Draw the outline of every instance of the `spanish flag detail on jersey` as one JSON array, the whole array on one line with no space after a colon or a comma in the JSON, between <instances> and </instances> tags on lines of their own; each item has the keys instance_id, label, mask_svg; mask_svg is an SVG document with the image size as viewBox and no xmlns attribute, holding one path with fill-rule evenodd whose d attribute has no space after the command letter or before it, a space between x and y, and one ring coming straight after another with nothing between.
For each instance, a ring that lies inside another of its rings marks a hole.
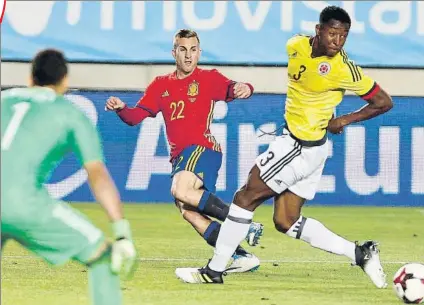
<instances>
[{"instance_id":1,"label":"spanish flag detail on jersey","mask_svg":"<svg viewBox=\"0 0 424 305\"><path fill-rule=\"evenodd\" d=\"M324 56L311 58L312 48L309 36L298 35L289 39L286 46L288 57L288 87L285 114L285 119L291 132L299 139L309 141L316 141L326 137L326 129L337 105L341 102L346 90L352 91L364 99L369 99L377 93L379 88L375 81L363 74L362 69L351 61L344 50L333 57Z\"/></svg>"}]
</instances>

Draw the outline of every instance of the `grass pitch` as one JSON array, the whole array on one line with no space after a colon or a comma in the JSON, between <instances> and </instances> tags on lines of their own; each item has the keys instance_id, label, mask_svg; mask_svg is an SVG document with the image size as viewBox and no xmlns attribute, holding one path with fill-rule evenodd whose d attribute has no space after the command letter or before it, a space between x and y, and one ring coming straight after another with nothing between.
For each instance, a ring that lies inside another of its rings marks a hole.
<instances>
[{"instance_id":1,"label":"grass pitch","mask_svg":"<svg viewBox=\"0 0 424 305\"><path fill-rule=\"evenodd\" d=\"M402 304L396 298L390 286L384 290L377 290L359 267L352 267L347 259L312 248L304 242L291 239L277 232L272 225L272 206L262 206L256 211L255 220L265 224L264 236L259 246L250 249L263 261L260 269L255 273L231 274L224 278L225 285L190 285L179 282L173 273L176 267L200 267L212 256L212 250L182 218L172 204L125 205L126 216L131 221L135 243L141 257L141 262L133 280L121 283L126 304L136 305L140 304L211 305L225 304L250 305L315 304L336 305ZM405 262L424 262L424 208L305 207L304 215L318 219L335 232L351 240L365 240L371 238L380 242L381 258L388 275L389 283L397 269ZM86 268L75 263L70 263L60 268L51 267L16 244L10 241L2 255L2 275L1 300L3 305L55 305L70 304L89 305ZM76 208L87 214L95 223L109 234L110 230L105 216L100 207L94 204L74 204Z\"/></svg>"}]
</instances>

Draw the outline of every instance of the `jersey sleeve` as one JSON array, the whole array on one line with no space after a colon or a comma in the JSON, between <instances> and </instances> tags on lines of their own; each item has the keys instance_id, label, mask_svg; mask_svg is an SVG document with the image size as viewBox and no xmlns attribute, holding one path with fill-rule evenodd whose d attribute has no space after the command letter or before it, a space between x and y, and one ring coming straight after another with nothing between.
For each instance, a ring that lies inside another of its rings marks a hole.
<instances>
[{"instance_id":1,"label":"jersey sleeve","mask_svg":"<svg viewBox=\"0 0 424 305\"><path fill-rule=\"evenodd\" d=\"M93 124L85 114L78 110L74 108L70 123L71 125L69 134L72 150L77 156L80 161L83 165L91 161L103 161L103 153L102 149L101 142L98 132Z\"/></svg>"},{"instance_id":2,"label":"jersey sleeve","mask_svg":"<svg viewBox=\"0 0 424 305\"><path fill-rule=\"evenodd\" d=\"M361 67L355 65L353 61L348 60L344 53L342 53L343 59L343 64L340 71L339 82L340 80L340 88L351 91L358 95L360 97L366 100L372 98L380 89L377 83L371 78L363 73Z\"/></svg>"},{"instance_id":3,"label":"jersey sleeve","mask_svg":"<svg viewBox=\"0 0 424 305\"><path fill-rule=\"evenodd\" d=\"M214 69L210 72L211 83L213 84L213 99L215 100L226 101L228 102L233 100L235 98L232 98L233 94L229 91L236 82L229 79L222 74L218 71L219 70Z\"/></svg>"},{"instance_id":4,"label":"jersey sleeve","mask_svg":"<svg viewBox=\"0 0 424 305\"><path fill-rule=\"evenodd\" d=\"M158 91L159 93L158 87L159 81L157 77L146 89L143 96L142 96L138 102L137 101L136 107L146 110L150 115L151 117L155 117L160 111L160 109L158 99Z\"/></svg>"}]
</instances>

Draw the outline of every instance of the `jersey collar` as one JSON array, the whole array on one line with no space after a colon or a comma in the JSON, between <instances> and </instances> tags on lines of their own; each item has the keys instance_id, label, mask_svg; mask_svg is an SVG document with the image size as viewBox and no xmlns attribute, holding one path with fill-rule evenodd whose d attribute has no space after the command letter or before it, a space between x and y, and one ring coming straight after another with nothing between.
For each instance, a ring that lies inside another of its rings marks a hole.
<instances>
[{"instance_id":1,"label":"jersey collar","mask_svg":"<svg viewBox=\"0 0 424 305\"><path fill-rule=\"evenodd\" d=\"M172 79L183 81L184 81L191 78L192 77L198 74L199 69L197 66L190 75L182 79L179 79L177 76L177 71L176 69L172 75Z\"/></svg>"}]
</instances>

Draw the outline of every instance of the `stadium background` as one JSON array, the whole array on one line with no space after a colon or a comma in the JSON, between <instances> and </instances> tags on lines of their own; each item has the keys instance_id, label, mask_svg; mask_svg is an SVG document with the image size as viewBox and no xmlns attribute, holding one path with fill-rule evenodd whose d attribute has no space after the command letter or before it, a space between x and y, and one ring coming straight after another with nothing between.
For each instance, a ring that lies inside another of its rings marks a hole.
<instances>
[{"instance_id":1,"label":"stadium background","mask_svg":"<svg viewBox=\"0 0 424 305\"><path fill-rule=\"evenodd\" d=\"M171 202L168 153L164 127L161 118L147 120L137 127L126 126L114 114L104 112L104 103L110 95L118 96L131 105L136 102L149 82L157 75L172 72L173 64L171 55L172 37L177 29L187 27L198 31L203 49L201 64L205 67L217 66L220 71L235 80L252 82L256 89L254 98L229 104L218 102L212 129L224 148L225 156L218 183L218 195L231 202L232 194L244 181L256 155L265 149L272 136L257 137L264 131L272 131L283 123L282 117L287 79L285 66L287 62L284 47L286 40L295 33L312 33L320 10L330 2L287 1L283 2L260 1L156 2L68 2L50 1L33 3L25 2L7 2L6 14L2 25L1 70L2 88L25 85L29 70L28 62L36 51L45 47L61 48L72 63L70 83L73 89L68 95L97 125L103 138L107 164L126 202ZM318 195L311 203L339 205L424 205L424 69L424 3L409 1L395 2L373 1L334 1L330 3L345 7L352 16L353 26L346 48L352 59L394 96L395 108L384 116L346 128L343 135L331 137L331 150ZM55 172L49 184L50 190L56 197L78 202L93 201L86 182L86 176L71 155ZM358 97L348 96L336 111L342 113L354 110L364 104Z\"/></svg>"}]
</instances>

